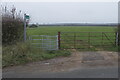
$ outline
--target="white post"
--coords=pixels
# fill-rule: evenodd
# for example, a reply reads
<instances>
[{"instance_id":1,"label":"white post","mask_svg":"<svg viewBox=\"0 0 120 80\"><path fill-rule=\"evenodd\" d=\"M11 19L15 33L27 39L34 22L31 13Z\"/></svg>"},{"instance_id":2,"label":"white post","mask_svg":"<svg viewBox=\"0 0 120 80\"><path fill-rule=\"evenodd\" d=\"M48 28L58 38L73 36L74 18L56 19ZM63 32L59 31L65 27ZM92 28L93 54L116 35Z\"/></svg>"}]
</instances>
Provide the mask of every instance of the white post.
<instances>
[{"instance_id":1,"label":"white post","mask_svg":"<svg viewBox=\"0 0 120 80\"><path fill-rule=\"evenodd\" d=\"M25 19L26 14L24 14L24 41L26 41L26 17Z\"/></svg>"}]
</instances>

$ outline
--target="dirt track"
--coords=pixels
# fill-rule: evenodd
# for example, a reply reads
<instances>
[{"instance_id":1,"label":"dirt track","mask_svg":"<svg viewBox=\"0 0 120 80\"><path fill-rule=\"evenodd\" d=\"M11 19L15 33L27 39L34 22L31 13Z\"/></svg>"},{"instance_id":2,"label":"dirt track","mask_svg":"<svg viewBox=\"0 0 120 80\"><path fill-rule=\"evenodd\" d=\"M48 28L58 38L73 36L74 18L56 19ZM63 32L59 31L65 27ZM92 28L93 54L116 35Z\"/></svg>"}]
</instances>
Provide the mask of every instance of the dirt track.
<instances>
[{"instance_id":1,"label":"dirt track","mask_svg":"<svg viewBox=\"0 0 120 80\"><path fill-rule=\"evenodd\" d=\"M95 52L79 52L75 50L73 50L73 52L71 56L67 57L60 57L44 61L35 62L31 63L29 63L25 65L10 67L3 69L3 73L9 72L18 73L28 73L43 72L56 72L69 71L81 68L82 67L89 67L94 68L92 67L108 66L117 66L118 64L118 53L116 52L101 51Z\"/></svg>"}]
</instances>

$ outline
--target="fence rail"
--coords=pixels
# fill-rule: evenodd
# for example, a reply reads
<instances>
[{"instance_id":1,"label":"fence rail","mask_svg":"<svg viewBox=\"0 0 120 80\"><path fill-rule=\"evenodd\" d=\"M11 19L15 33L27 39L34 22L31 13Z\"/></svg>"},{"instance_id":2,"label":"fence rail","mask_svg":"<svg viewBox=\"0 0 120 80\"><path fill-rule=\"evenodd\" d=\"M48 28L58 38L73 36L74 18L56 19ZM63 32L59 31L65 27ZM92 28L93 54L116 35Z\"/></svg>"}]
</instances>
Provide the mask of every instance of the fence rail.
<instances>
[{"instance_id":1,"label":"fence rail","mask_svg":"<svg viewBox=\"0 0 120 80\"><path fill-rule=\"evenodd\" d=\"M116 47L118 44L118 33L112 32L58 32L58 35L53 36L47 35L34 35L30 36L29 40L32 42L32 46L39 48L41 48L47 50L51 50L66 49L87 49L93 47L91 48L95 47L94 48L100 47L107 48L112 47Z\"/></svg>"},{"instance_id":2,"label":"fence rail","mask_svg":"<svg viewBox=\"0 0 120 80\"><path fill-rule=\"evenodd\" d=\"M60 36L60 41L59 39L60 44L59 42L60 46L59 45L60 49L81 49L85 48L84 49L92 47L97 47L95 46L100 47L106 47L110 48L108 47L113 47L117 46L118 43L117 42L118 38L117 35L118 37L117 33L113 32L59 32L58 36Z\"/></svg>"}]
</instances>

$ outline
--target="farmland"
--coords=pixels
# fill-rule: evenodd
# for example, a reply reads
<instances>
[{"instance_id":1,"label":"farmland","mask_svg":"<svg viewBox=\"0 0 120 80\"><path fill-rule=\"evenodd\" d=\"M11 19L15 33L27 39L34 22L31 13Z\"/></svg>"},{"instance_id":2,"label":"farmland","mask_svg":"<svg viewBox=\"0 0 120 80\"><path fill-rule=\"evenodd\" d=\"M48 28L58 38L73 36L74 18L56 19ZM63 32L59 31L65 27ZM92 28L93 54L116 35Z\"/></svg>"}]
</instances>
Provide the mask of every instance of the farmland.
<instances>
[{"instance_id":1,"label":"farmland","mask_svg":"<svg viewBox=\"0 0 120 80\"><path fill-rule=\"evenodd\" d=\"M50 59L55 57L64 56L69 56L71 54L71 50L65 50L49 51L45 51L38 48L32 47L30 47L31 45L28 40L28 42L26 43L19 42L15 45L11 45L6 47L3 46L3 54L4 52L3 57L3 67L6 67L12 65L17 65L26 63L30 62L43 60ZM79 32L115 32L116 28L114 27L91 27L87 26L83 27L85 26L80 27L76 26L78 27L70 26L55 26L57 27L53 26L54 27L50 26L41 26L37 28L27 28L27 36L36 35L57 35L60 30L62 36L64 36L61 38L65 40L66 41L61 41L61 43L68 43L66 44L61 44L61 48L69 48L74 47L74 42L69 41L71 40L75 40L74 39L73 37L65 37L68 36L73 36L74 33L73 34L71 33L64 33L65 35L62 35L62 32L78 32L78 33L75 34L78 36L87 36L87 34L82 33L80 34ZM85 38L86 37L76 37L76 39L83 41L81 42L77 42L76 45L77 43L76 47L81 48L85 48L85 51L87 51L89 49L91 52L92 50L95 51L102 48L99 47L101 46L94 46L92 44L98 45L102 43L97 44L96 41L92 41L91 39L91 43L90 46L92 46L91 48L88 48L82 45L79 44L84 43L90 45L86 42L83 42ZM105 42L105 39L103 44L106 44L112 48L104 48L104 50L109 50L116 51L117 49L117 47L114 47L114 46L110 44L110 45ZM106 33L106 35L109 35L114 36L110 38L113 39L115 38L115 35L113 34ZM91 35L99 35L99 33L91 33ZM101 37L93 37L93 39L101 39ZM80 50L84 51L83 49L78 49L78 50L82 51ZM112 40L112 42L115 42L115 40Z\"/></svg>"},{"instance_id":2,"label":"farmland","mask_svg":"<svg viewBox=\"0 0 120 80\"><path fill-rule=\"evenodd\" d=\"M47 34L47 32L50 36L50 34L53 35L57 34L59 32L57 31L66 32L113 32L117 29L114 27L108 27L104 26L106 27L100 26L102 27L98 26L91 27L89 26L41 26L37 28L28 28L27 31L27 35L36 35Z\"/></svg>"},{"instance_id":3,"label":"farmland","mask_svg":"<svg viewBox=\"0 0 120 80\"><path fill-rule=\"evenodd\" d=\"M101 45L106 45L108 46L101 50L117 50L117 47L112 46L115 45L115 35L116 27L100 26L91 26L93 27L89 26L41 26L37 28L27 28L27 34L28 36L35 35L57 35L59 31L60 33L61 31L61 49L70 48L81 48L83 50L82 48L86 49L85 50L89 48L91 50L99 50L101 49L99 48L104 46ZM97 48L97 49L94 48L96 47L100 47L98 48L100 49ZM90 36L94 36L95 37L90 37ZM109 49L108 47L109 45ZM90 48L91 46L91 49Z\"/></svg>"}]
</instances>

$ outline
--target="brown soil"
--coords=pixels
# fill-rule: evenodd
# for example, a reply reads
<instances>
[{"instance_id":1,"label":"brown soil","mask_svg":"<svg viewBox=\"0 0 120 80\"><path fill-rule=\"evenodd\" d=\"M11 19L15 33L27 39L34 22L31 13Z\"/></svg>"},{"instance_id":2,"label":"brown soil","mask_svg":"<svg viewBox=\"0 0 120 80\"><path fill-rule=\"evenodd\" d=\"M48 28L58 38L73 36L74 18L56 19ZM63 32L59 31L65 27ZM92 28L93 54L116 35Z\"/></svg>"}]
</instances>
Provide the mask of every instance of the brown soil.
<instances>
[{"instance_id":1,"label":"brown soil","mask_svg":"<svg viewBox=\"0 0 120 80\"><path fill-rule=\"evenodd\" d=\"M90 68L95 67L106 66L110 66L117 65L118 63L118 53L116 52L103 51L93 52L81 52L74 50L73 51L73 52L71 56L67 57L60 57L48 60L36 62L30 63L24 65L11 67L5 68L4 67L3 72L12 71L20 73L25 72L27 73L30 72L32 73L40 71L38 72L55 72L68 71L73 70L84 67L92 67ZM101 56L101 58L98 57ZM100 55L97 55L98 54Z\"/></svg>"}]
</instances>

